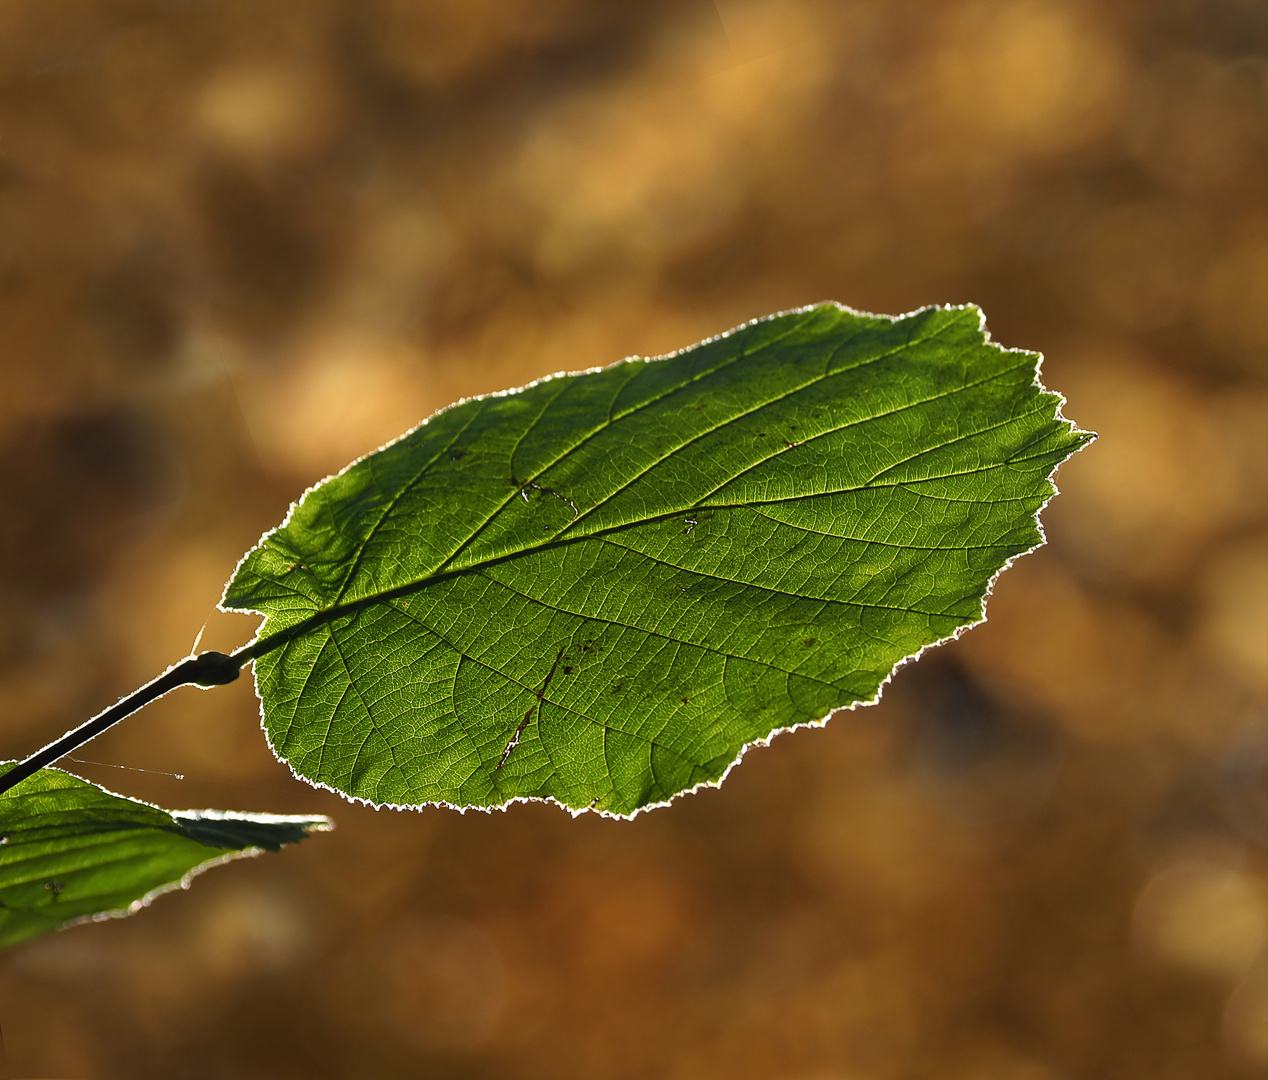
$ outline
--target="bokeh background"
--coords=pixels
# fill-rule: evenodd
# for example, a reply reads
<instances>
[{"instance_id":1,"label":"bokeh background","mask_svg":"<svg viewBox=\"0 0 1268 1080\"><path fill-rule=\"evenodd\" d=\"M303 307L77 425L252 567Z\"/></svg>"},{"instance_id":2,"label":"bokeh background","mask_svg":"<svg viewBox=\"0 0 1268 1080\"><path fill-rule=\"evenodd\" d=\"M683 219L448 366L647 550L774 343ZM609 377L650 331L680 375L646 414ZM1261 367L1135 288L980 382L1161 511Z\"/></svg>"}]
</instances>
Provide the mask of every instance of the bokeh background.
<instances>
[{"instance_id":1,"label":"bokeh background","mask_svg":"<svg viewBox=\"0 0 1268 1080\"><path fill-rule=\"evenodd\" d=\"M5 0L0 1L0 736L9 757L37 747L186 654L204 624L204 648L246 642L254 621L213 610L237 559L306 486L459 397L686 344L767 312L828 298L890 314L941 301L982 303L997 341L1045 351L1045 378L1101 441L1066 465L1045 523L1051 542L1000 580L987 624L899 673L882 703L754 750L723 787L623 823L522 804L504 813L374 812L296 783L266 749L249 683L175 694L81 751L83 776L164 805L331 813L339 828L294 850L217 870L134 919L76 928L0 956L0 1019L14 1076L96 1078L759 1078L773 1080L1216 1080L1268 1074L1268 4L1247 0Z\"/></svg>"}]
</instances>

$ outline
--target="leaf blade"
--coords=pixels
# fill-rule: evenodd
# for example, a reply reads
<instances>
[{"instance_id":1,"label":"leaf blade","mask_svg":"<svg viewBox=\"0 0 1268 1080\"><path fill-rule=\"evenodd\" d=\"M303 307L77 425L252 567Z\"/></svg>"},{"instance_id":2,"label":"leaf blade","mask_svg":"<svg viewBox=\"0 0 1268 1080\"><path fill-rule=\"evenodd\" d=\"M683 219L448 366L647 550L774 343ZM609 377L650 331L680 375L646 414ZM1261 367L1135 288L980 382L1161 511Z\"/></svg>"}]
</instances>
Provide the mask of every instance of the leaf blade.
<instances>
[{"instance_id":1,"label":"leaf blade","mask_svg":"<svg viewBox=\"0 0 1268 1080\"><path fill-rule=\"evenodd\" d=\"M330 829L329 818L205 811L170 812L114 793L59 769L42 769L0 796L0 949L78 922L132 914L149 904L156 895L186 885L193 876L223 862L296 842L312 831Z\"/></svg>"},{"instance_id":2,"label":"leaf blade","mask_svg":"<svg viewBox=\"0 0 1268 1080\"><path fill-rule=\"evenodd\" d=\"M977 308L932 308L894 320L823 305L764 319L660 360L630 360L599 371L552 377L511 393L462 402L310 491L242 561L222 604L266 615L254 656L269 742L302 778L375 803L493 806L528 796L625 815L722 776L748 744L874 697L897 663L982 618L982 596L1003 565L1041 542L1036 515L1053 492L1051 471L1088 438L1059 415L1060 398L1038 385L1036 356L989 344Z\"/></svg>"}]
</instances>

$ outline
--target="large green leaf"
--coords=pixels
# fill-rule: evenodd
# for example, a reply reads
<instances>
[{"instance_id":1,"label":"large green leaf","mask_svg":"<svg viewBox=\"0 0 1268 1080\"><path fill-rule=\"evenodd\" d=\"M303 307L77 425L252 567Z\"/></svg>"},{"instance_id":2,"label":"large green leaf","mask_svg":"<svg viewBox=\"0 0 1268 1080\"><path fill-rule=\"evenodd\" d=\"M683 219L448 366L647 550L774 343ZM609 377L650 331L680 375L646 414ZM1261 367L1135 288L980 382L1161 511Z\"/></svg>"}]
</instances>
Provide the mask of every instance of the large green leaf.
<instances>
[{"instance_id":1,"label":"large green leaf","mask_svg":"<svg viewBox=\"0 0 1268 1080\"><path fill-rule=\"evenodd\" d=\"M111 792L58 769L43 769L0 796L0 949L75 922L135 913L164 891L187 886L192 876L219 863L299 841L309 832L330 829L326 817L300 817L215 811L170 812Z\"/></svg>"},{"instance_id":2,"label":"large green leaf","mask_svg":"<svg viewBox=\"0 0 1268 1080\"><path fill-rule=\"evenodd\" d=\"M872 700L898 662L980 620L989 583L1009 560L1041 543L1036 513L1053 493L1051 472L1089 438L1059 416L1060 399L1037 384L1037 355L990 345L976 307L930 308L893 320L825 304L757 321L663 359L631 359L599 371L550 377L517 391L461 402L311 490L240 564L222 604L267 616L251 654L270 745L303 778L375 804L494 806L519 798L551 798L571 808L626 814L722 776L747 746L790 726L821 721L834 709Z\"/></svg>"}]
</instances>

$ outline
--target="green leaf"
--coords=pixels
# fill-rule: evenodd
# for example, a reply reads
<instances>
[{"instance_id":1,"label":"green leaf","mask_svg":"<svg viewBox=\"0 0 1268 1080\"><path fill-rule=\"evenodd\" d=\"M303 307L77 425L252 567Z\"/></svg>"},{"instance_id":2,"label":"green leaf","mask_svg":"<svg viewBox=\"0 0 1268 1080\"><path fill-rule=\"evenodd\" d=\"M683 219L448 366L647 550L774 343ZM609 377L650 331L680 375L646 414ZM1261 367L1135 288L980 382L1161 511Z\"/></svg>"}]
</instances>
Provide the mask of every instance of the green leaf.
<instances>
[{"instance_id":1,"label":"green leaf","mask_svg":"<svg viewBox=\"0 0 1268 1080\"><path fill-rule=\"evenodd\" d=\"M309 491L241 563L221 603L267 616L251 655L270 744L300 777L374 804L492 806L531 797L624 815L722 777L748 745L872 699L897 664L983 618L983 596L1006 562L1042 542L1036 514L1053 493L1053 469L1090 437L1059 416L1060 398L1037 384L1037 355L993 346L976 307L930 308L894 320L824 304L757 321L667 357L544 379L520 390L461 402Z\"/></svg>"},{"instance_id":2,"label":"green leaf","mask_svg":"<svg viewBox=\"0 0 1268 1080\"><path fill-rule=\"evenodd\" d=\"M73 923L135 913L161 893L188 886L191 877L220 863L297 842L310 832L331 829L329 818L237 813L212 810L172 812L116 794L58 769L43 769L0 796L0 949Z\"/></svg>"}]
</instances>

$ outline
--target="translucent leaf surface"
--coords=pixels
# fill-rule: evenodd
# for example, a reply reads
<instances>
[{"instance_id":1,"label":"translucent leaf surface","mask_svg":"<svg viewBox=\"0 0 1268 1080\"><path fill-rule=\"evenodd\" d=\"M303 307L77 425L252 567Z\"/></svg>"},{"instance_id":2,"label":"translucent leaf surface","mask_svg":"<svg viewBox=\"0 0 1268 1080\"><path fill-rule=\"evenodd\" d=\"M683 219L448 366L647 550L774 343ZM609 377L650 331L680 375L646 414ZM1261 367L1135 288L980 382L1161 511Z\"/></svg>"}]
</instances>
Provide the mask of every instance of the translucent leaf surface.
<instances>
[{"instance_id":1,"label":"translucent leaf surface","mask_svg":"<svg viewBox=\"0 0 1268 1080\"><path fill-rule=\"evenodd\" d=\"M977 308L931 308L893 320L825 304L760 320L667 357L546 379L518 391L461 402L313 489L244 559L226 590L223 606L267 615L252 655L272 748L302 777L376 804L493 806L526 796L625 815L721 777L750 743L874 697L898 662L980 620L989 583L1009 560L1041 543L1036 514L1053 492L1050 475L1088 437L1059 416L1060 399L1036 382L1038 356L989 344Z\"/></svg>"},{"instance_id":2,"label":"translucent leaf surface","mask_svg":"<svg viewBox=\"0 0 1268 1080\"><path fill-rule=\"evenodd\" d=\"M58 769L43 769L0 796L0 947L7 947L77 921L132 913L147 905L155 895L187 885L192 876L220 862L297 842L311 831L331 828L325 817L299 817L214 811L173 812L117 795Z\"/></svg>"}]
</instances>

